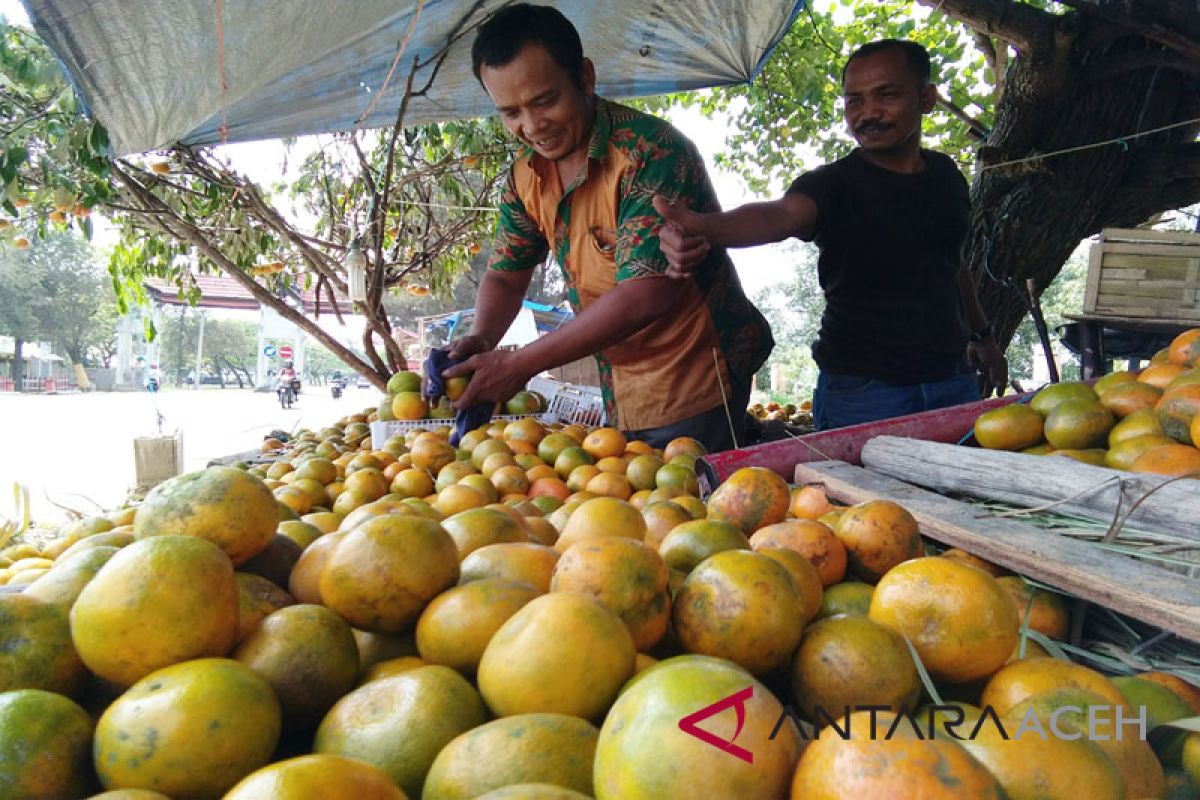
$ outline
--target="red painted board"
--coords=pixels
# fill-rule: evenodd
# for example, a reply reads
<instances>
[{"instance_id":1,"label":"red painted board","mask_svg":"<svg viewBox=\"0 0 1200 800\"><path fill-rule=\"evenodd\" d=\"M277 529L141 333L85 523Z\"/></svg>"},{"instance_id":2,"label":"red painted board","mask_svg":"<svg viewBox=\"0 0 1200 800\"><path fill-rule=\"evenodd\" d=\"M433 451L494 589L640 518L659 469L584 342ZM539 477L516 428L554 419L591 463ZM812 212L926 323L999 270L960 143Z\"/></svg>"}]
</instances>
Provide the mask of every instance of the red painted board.
<instances>
[{"instance_id":1,"label":"red painted board","mask_svg":"<svg viewBox=\"0 0 1200 800\"><path fill-rule=\"evenodd\" d=\"M696 468L701 484L702 493L706 495L735 471L743 467L756 466L769 468L792 482L795 464L815 461L834 460L859 465L863 444L877 435L890 435L946 443L956 443L972 430L975 419L983 412L1027 398L1031 394L1016 394L967 404L814 433L746 448L710 454L697 461Z\"/></svg>"}]
</instances>

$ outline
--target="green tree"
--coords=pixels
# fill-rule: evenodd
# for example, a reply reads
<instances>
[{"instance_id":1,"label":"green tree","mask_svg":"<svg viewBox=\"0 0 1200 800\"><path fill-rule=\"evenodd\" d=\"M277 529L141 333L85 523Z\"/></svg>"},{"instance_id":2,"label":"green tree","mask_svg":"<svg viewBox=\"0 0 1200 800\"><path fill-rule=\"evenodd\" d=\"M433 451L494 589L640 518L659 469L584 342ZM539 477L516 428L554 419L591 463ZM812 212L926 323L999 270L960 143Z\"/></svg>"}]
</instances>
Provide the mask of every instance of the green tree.
<instances>
[{"instance_id":1,"label":"green tree","mask_svg":"<svg viewBox=\"0 0 1200 800\"><path fill-rule=\"evenodd\" d=\"M123 237L108 264L121 309L145 299L142 283L147 276L175 280L183 297L197 299L196 275L220 271L381 387L389 374L405 365L382 300L391 293L417 285L445 295L493 221L477 210L492 205L508 152L496 122L468 121L413 127L404 125L407 98L401 102L392 129L322 136L315 151L303 154L299 177L289 186L262 187L234 171L214 149L177 146L151 157L114 158L103 127L79 114L77 98L47 48L30 30L0 25L0 127L7 133L0 154L0 184L4 210L41 236L56 228L76 228L90 236L90 209L100 208L118 224ZM287 302L294 293L312 288L322 301L316 313L349 311L347 257L361 251L365 265L366 301L353 305L368 321L360 355L340 343ZM446 52L445 48L395 77L406 82L409 97L428 89ZM288 203L301 206L296 217L281 210ZM13 224L0 234L12 239Z\"/></svg>"},{"instance_id":2,"label":"green tree","mask_svg":"<svg viewBox=\"0 0 1200 800\"><path fill-rule=\"evenodd\" d=\"M230 376L241 389L255 386L252 371L256 364L257 330L253 323L232 319L211 318L206 315L204 319L202 352L200 362L201 374L215 375L223 389ZM194 380L197 347L199 343L201 314L187 306L166 308L163 318L160 365L164 374L170 376L181 383L189 383Z\"/></svg>"},{"instance_id":3,"label":"green tree","mask_svg":"<svg viewBox=\"0 0 1200 800\"><path fill-rule=\"evenodd\" d=\"M985 310L996 325L1001 342L1008 343L1026 313L1025 280L1033 278L1036 292L1044 292L1080 241L1107 226L1132 227L1160 212L1200 201L1200 85L1195 79L1200 52L1200 8L1177 0L1061 0L919 0L921 13L902 0L825 0L804 11L753 83L676 99L711 114L733 108L734 126L719 163L740 172L754 188L776 187L817 164L804 156L814 148L822 161L842 155L854 145L843 129L838 103L841 64L854 48L868 41L889 36L919 40L931 50L942 98L925 131L930 142L956 157L973 178L971 189L973 211L965 252Z\"/></svg>"}]
</instances>

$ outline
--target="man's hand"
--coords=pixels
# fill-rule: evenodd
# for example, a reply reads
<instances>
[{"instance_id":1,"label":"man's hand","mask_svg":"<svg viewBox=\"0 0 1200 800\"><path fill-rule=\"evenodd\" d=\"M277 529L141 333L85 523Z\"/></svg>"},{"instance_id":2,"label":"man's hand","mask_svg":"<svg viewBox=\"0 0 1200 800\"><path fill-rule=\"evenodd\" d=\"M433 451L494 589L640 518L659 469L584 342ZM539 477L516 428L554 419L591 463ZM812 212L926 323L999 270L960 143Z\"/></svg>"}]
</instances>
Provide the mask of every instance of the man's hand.
<instances>
[{"instance_id":1,"label":"man's hand","mask_svg":"<svg viewBox=\"0 0 1200 800\"><path fill-rule=\"evenodd\" d=\"M981 395L985 399L995 394L1000 397L1008 386L1008 366L1005 356L993 338L989 337L982 342L970 342L967 347L967 356L969 364L977 371Z\"/></svg>"},{"instance_id":2,"label":"man's hand","mask_svg":"<svg viewBox=\"0 0 1200 800\"><path fill-rule=\"evenodd\" d=\"M512 351L492 350L488 352L478 352L463 362L443 371L443 378L470 375L470 381L463 395L452 405L457 410L463 410L481 402L491 402L504 403L524 387L531 376L520 364L520 354Z\"/></svg>"},{"instance_id":3,"label":"man's hand","mask_svg":"<svg viewBox=\"0 0 1200 800\"><path fill-rule=\"evenodd\" d=\"M449 347L449 355L456 360L462 360L478 354L493 350L495 346L479 335L471 334L452 342ZM445 376L453 377L448 370Z\"/></svg>"},{"instance_id":4,"label":"man's hand","mask_svg":"<svg viewBox=\"0 0 1200 800\"><path fill-rule=\"evenodd\" d=\"M661 195L656 195L652 201L655 208L666 220L659 234L661 251L668 257L669 267L666 276L676 279L689 278L697 267L705 260L711 248L710 244L702 231L702 215L684 208L682 205L669 201Z\"/></svg>"}]
</instances>

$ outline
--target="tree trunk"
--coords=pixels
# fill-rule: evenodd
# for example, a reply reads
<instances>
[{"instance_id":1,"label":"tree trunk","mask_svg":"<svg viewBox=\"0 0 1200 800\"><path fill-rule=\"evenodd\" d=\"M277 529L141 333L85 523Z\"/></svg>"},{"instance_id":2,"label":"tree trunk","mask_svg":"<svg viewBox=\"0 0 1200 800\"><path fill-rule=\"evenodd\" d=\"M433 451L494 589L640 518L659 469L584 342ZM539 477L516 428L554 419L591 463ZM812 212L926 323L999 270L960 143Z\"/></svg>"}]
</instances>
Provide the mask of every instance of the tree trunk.
<instances>
[{"instance_id":1,"label":"tree trunk","mask_svg":"<svg viewBox=\"0 0 1200 800\"><path fill-rule=\"evenodd\" d=\"M23 392L23 382L25 370L22 354L23 340L19 335L14 337L14 349L13 372L14 392Z\"/></svg>"},{"instance_id":2,"label":"tree trunk","mask_svg":"<svg viewBox=\"0 0 1200 800\"><path fill-rule=\"evenodd\" d=\"M1028 310L1022 293L1027 278L1033 278L1039 295L1053 280L1081 240L1111 226L1138 226L1157 212L1200 201L1200 146L1194 143L1200 125L1186 122L1200 116L1200 93L1195 78L1200 66L1173 45L1163 44L1161 31L1146 18L1123 11L1122 4L1073 0L1079 11L1051 15L1016 0L919 0L967 24L979 34L997 37L1018 49L1008 70L990 134L981 149L971 191L972 215L965 253L983 306L1005 345ZM1200 31L1200 12L1191 12ZM1145 135L1171 124L1177 127ZM1177 25L1177 39L1187 28Z\"/></svg>"}]
</instances>

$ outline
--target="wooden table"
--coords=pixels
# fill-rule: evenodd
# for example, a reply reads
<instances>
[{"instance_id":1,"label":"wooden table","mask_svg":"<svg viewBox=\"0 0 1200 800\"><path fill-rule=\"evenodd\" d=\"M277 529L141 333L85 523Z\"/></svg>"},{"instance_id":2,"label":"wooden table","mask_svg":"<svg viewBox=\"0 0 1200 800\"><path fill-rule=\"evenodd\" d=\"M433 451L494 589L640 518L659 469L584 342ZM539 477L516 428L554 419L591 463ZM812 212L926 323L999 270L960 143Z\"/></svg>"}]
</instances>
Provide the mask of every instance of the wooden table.
<instances>
[{"instance_id":1,"label":"wooden table","mask_svg":"<svg viewBox=\"0 0 1200 800\"><path fill-rule=\"evenodd\" d=\"M1103 332L1105 328L1136 333L1162 334L1165 339L1172 338L1187 329L1195 327L1195 322L1172 320L1150 320L1142 318L1121 317L1106 315L1080 314L1064 316L1069 320L1079 325L1080 337L1079 353L1082 377L1085 381L1105 374L1109 358L1105 353Z\"/></svg>"}]
</instances>

